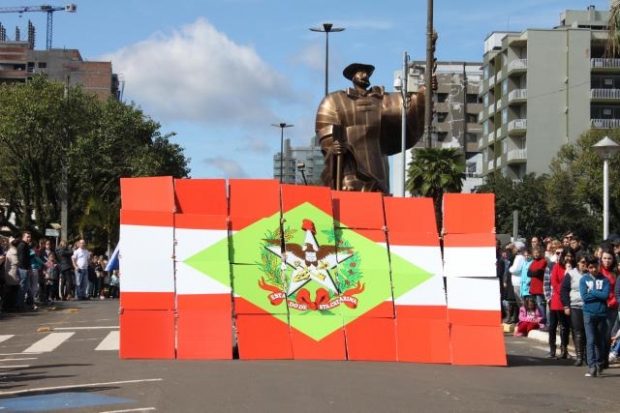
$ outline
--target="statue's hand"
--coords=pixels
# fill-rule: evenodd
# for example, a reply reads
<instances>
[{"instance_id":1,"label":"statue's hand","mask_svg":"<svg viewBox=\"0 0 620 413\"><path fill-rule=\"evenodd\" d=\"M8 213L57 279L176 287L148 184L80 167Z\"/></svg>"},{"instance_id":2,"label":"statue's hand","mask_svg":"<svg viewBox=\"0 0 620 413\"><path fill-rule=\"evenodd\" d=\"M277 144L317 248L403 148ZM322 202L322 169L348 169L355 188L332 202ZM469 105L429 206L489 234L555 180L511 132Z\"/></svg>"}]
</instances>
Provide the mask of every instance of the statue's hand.
<instances>
[{"instance_id":1,"label":"statue's hand","mask_svg":"<svg viewBox=\"0 0 620 413\"><path fill-rule=\"evenodd\" d=\"M331 149L333 154L335 155L339 155L347 153L349 151L347 142L345 143L338 141L334 141Z\"/></svg>"}]
</instances>

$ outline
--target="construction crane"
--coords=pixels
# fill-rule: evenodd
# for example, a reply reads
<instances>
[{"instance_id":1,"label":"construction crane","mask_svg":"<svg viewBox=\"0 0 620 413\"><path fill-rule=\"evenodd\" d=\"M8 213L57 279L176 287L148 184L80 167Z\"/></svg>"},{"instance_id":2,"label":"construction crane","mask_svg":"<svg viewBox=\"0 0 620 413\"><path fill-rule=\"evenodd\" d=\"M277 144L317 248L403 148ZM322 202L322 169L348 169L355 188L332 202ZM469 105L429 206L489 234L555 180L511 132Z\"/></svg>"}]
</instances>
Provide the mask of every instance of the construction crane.
<instances>
[{"instance_id":1,"label":"construction crane","mask_svg":"<svg viewBox=\"0 0 620 413\"><path fill-rule=\"evenodd\" d=\"M64 6L53 6L49 5L33 6L4 7L0 7L0 13L18 13L20 14L28 12L47 12L46 50L50 50L52 48L53 26L53 13L57 11L65 11L75 13L77 9L77 4L68 4Z\"/></svg>"}]
</instances>

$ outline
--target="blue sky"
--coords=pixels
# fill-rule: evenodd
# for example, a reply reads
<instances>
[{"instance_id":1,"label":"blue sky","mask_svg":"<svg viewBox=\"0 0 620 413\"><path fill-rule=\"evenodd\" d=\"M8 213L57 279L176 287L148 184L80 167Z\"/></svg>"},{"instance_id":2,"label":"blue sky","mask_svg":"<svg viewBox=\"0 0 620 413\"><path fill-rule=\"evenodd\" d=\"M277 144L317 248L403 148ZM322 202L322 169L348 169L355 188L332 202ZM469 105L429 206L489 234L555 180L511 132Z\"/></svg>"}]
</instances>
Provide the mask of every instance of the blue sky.
<instances>
[{"instance_id":1,"label":"blue sky","mask_svg":"<svg viewBox=\"0 0 620 413\"><path fill-rule=\"evenodd\" d=\"M351 62L371 63L377 68L370 82L392 92L393 72L402 67L403 52L407 51L413 60L425 60L426 0L300 0L179 0L171 2L139 0L75 0L77 13L55 12L54 17L53 47L79 50L86 61L112 61L114 71L125 81L124 100L134 103L162 125L162 133L177 133L173 140L185 147L194 178L272 178L272 157L280 149L280 131L270 124L284 122L296 125L285 130L285 137L291 139L294 146L307 145L314 133L314 115L324 93L325 35L308 30L328 21L347 30L330 35L329 91L348 87L349 83L342 75L342 69ZM436 55L440 61L482 61L484 39L492 31L519 31L529 28L550 28L559 24L559 14L565 9L584 10L591 4L598 10L608 10L609 0L523 0L519 1L475 0L434 0L434 24L439 36ZM37 49L45 49L46 13L26 13L21 16L14 14L0 14L0 19L11 38L17 25L25 34L28 19L37 27ZM60 1L0 0L0 7L50 5L59 6L69 3Z\"/></svg>"}]
</instances>

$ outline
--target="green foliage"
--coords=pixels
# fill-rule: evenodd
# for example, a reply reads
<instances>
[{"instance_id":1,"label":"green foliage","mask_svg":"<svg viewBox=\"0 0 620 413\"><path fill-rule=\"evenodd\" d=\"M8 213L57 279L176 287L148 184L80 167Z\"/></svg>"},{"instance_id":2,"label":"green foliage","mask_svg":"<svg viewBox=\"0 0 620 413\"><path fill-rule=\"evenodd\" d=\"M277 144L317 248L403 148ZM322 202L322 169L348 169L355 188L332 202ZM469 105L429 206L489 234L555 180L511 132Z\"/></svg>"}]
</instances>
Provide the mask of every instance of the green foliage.
<instances>
[{"instance_id":1,"label":"green foliage","mask_svg":"<svg viewBox=\"0 0 620 413\"><path fill-rule=\"evenodd\" d=\"M519 228L521 235L528 237L535 235L547 234L553 224L547 211L547 199L546 184L548 179L547 175L539 176L532 174L527 174L522 181L513 181L502 176L490 175L485 184L477 188L476 193L494 193L496 200L496 232L512 234L513 226L513 212L518 210Z\"/></svg>"},{"instance_id":2,"label":"green foliage","mask_svg":"<svg viewBox=\"0 0 620 413\"><path fill-rule=\"evenodd\" d=\"M93 246L102 249L118 240L120 197L120 177L164 175L183 177L189 176L188 161L180 146L169 141L173 134L163 137L159 131L160 125L149 118L137 107L111 99L105 102L98 100L94 94L87 94L79 87L66 88L62 83L49 81L40 75L25 83L0 85L0 201L0 226L8 226L14 233L28 229L38 236L53 222L60 222L60 194L63 167L68 171L69 203L69 239L87 236ZM12 214L17 218L14 226L9 220Z\"/></svg>"},{"instance_id":3,"label":"green foliage","mask_svg":"<svg viewBox=\"0 0 620 413\"><path fill-rule=\"evenodd\" d=\"M456 148L420 148L413 151L413 160L409 163L406 184L406 189L413 195L433 198L438 227L442 229L441 211L443 196L444 193L456 193L461 192L462 188L465 169L465 159L462 153Z\"/></svg>"},{"instance_id":4,"label":"green foliage","mask_svg":"<svg viewBox=\"0 0 620 413\"><path fill-rule=\"evenodd\" d=\"M608 37L606 51L606 55L609 57L617 57L620 53L620 1L616 0L612 2L611 1L610 5L608 25Z\"/></svg>"},{"instance_id":5,"label":"green foliage","mask_svg":"<svg viewBox=\"0 0 620 413\"><path fill-rule=\"evenodd\" d=\"M521 236L529 238L535 235L558 237L569 231L574 231L589 244L601 242L602 238L603 182L603 162L591 147L606 135L618 142L620 138L620 130L609 130L603 131L593 130L584 134L574 143L564 145L550 164L550 174L541 176L530 174L520 181L513 181L500 175L488 175L485 184L477 188L477 192L491 192L495 194L496 202L496 229L498 233L512 233L513 211L519 211L519 231ZM620 232L620 161L617 157L609 162L610 218L610 232Z\"/></svg>"}]
</instances>

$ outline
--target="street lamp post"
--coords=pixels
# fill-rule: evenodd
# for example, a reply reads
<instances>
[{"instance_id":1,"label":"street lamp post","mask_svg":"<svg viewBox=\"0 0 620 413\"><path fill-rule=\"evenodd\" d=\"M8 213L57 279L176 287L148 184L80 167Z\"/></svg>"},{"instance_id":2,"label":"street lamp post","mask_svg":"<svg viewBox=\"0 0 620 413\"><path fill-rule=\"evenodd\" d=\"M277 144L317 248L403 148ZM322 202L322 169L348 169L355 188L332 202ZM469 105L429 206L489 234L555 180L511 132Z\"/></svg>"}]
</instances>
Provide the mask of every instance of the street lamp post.
<instances>
[{"instance_id":1,"label":"street lamp post","mask_svg":"<svg viewBox=\"0 0 620 413\"><path fill-rule=\"evenodd\" d=\"M283 161L284 155L283 151L284 147L283 143L284 141L284 129L287 128L292 127L295 125L284 123L286 122L282 122L278 124L272 124L271 126L277 127L281 128L281 141L280 162L280 184L284 183L283 182Z\"/></svg>"},{"instance_id":2,"label":"street lamp post","mask_svg":"<svg viewBox=\"0 0 620 413\"><path fill-rule=\"evenodd\" d=\"M310 28L311 31L318 32L323 32L326 34L325 61L325 95L329 94L328 89L328 77L329 55L329 32L340 32L345 30L345 28L334 28L332 23L323 23L323 28Z\"/></svg>"},{"instance_id":3,"label":"street lamp post","mask_svg":"<svg viewBox=\"0 0 620 413\"><path fill-rule=\"evenodd\" d=\"M598 155L602 158L604 167L603 172L603 239L606 240L609 235L609 184L608 179L609 171L609 160L614 158L620 150L620 146L615 142L606 136L592 147Z\"/></svg>"},{"instance_id":4,"label":"street lamp post","mask_svg":"<svg viewBox=\"0 0 620 413\"><path fill-rule=\"evenodd\" d=\"M307 179L305 174L305 170L306 166L305 163L301 162L297 164L297 167L300 172L301 173L304 184L306 187L308 184Z\"/></svg>"},{"instance_id":5,"label":"street lamp post","mask_svg":"<svg viewBox=\"0 0 620 413\"><path fill-rule=\"evenodd\" d=\"M401 140L402 162L402 177L403 181L402 186L401 196L405 198L406 191L405 187L406 177L406 143L407 121L407 113L408 73L408 69L409 57L406 51L404 52L403 63L403 72L396 83L396 88L401 94L402 102L401 125Z\"/></svg>"}]
</instances>

